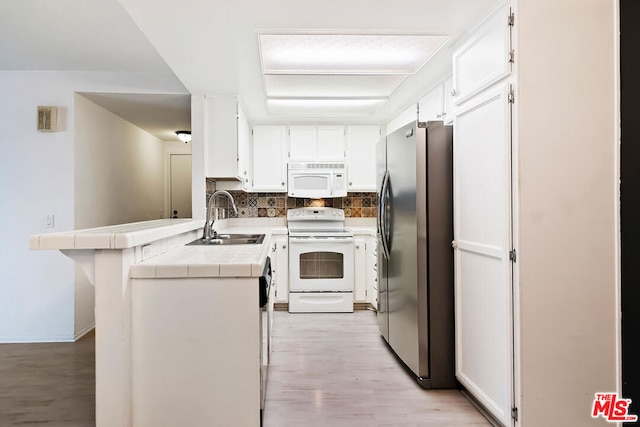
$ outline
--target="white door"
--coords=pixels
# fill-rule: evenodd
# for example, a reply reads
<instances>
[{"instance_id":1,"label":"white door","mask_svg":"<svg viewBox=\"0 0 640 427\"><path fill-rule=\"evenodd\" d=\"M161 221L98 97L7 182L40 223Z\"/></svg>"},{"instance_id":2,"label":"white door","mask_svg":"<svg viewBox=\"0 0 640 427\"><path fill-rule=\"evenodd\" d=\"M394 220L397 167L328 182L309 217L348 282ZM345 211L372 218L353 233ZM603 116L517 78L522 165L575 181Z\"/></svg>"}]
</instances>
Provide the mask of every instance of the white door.
<instances>
[{"instance_id":1,"label":"white door","mask_svg":"<svg viewBox=\"0 0 640 427\"><path fill-rule=\"evenodd\" d=\"M317 160L317 131L315 126L291 126L289 129L289 161L313 161Z\"/></svg>"},{"instance_id":2,"label":"white door","mask_svg":"<svg viewBox=\"0 0 640 427\"><path fill-rule=\"evenodd\" d=\"M509 257L511 246L511 133L510 104L508 100L509 84L503 83L485 91L460 106L456 113L454 130L454 223L456 342L456 376L469 392L506 426L511 425L511 409L513 400L512 279L512 264Z\"/></svg>"},{"instance_id":3,"label":"white door","mask_svg":"<svg viewBox=\"0 0 640 427\"><path fill-rule=\"evenodd\" d=\"M348 191L367 191L374 192L377 190L376 185L376 144L381 138L380 127L376 125L361 125L357 126L349 126L348 131L348 153L347 157Z\"/></svg>"},{"instance_id":4,"label":"white door","mask_svg":"<svg viewBox=\"0 0 640 427\"><path fill-rule=\"evenodd\" d=\"M191 185L192 181L191 166L191 154L170 154L170 218L192 218L192 198Z\"/></svg>"},{"instance_id":5,"label":"white door","mask_svg":"<svg viewBox=\"0 0 640 427\"><path fill-rule=\"evenodd\" d=\"M345 157L345 130L344 126L318 126L317 131L317 160L322 161L344 161Z\"/></svg>"},{"instance_id":6,"label":"white door","mask_svg":"<svg viewBox=\"0 0 640 427\"><path fill-rule=\"evenodd\" d=\"M287 176L286 151L287 152L285 127L280 125L255 125L252 131L252 174L253 178L252 189L256 192L286 192L287 188L286 184Z\"/></svg>"}]
</instances>

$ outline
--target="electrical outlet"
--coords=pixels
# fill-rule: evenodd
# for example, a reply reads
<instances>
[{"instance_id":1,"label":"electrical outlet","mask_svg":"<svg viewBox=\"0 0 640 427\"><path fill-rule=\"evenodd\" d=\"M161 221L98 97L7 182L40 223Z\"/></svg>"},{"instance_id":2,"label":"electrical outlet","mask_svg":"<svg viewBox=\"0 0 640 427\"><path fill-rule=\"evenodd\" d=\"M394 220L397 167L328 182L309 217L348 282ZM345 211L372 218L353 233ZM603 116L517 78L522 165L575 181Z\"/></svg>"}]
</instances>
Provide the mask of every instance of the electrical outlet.
<instances>
[{"instance_id":1,"label":"electrical outlet","mask_svg":"<svg viewBox=\"0 0 640 427\"><path fill-rule=\"evenodd\" d=\"M142 246L142 256L143 260L151 256L151 245L146 245Z\"/></svg>"},{"instance_id":2,"label":"electrical outlet","mask_svg":"<svg viewBox=\"0 0 640 427\"><path fill-rule=\"evenodd\" d=\"M54 228L54 214L48 214L44 216L44 227L47 228Z\"/></svg>"}]
</instances>

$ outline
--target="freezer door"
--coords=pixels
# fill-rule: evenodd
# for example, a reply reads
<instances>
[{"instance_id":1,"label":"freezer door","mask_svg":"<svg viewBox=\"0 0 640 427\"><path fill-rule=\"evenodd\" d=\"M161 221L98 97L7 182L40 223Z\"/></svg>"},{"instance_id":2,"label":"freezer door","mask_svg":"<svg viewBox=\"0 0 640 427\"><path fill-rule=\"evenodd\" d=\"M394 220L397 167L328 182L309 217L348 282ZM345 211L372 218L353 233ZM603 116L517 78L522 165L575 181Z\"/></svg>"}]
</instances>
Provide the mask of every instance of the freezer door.
<instances>
[{"instance_id":1,"label":"freezer door","mask_svg":"<svg viewBox=\"0 0 640 427\"><path fill-rule=\"evenodd\" d=\"M425 131L417 127L415 122L392 133L387 139L387 160L389 196L388 206L389 212L388 226L390 230L390 255L388 261L388 279L387 296L388 300L389 344L406 365L418 376L428 377L428 363L421 363L420 359L428 357L426 351L419 348L420 338L419 327L424 325L419 325L418 312L418 305L424 308L425 301L419 301L418 286L427 287L425 282L419 283L418 276L419 265L426 264L426 259L418 260L418 237L420 230L424 234L425 225L418 227L419 221L426 222L425 217L419 218L416 210L418 194L424 201L424 182L418 182L418 170L425 167L424 146L426 142ZM424 334L422 342L426 344L428 338L426 328L421 328ZM417 150L417 144L422 144L421 150Z\"/></svg>"}]
</instances>

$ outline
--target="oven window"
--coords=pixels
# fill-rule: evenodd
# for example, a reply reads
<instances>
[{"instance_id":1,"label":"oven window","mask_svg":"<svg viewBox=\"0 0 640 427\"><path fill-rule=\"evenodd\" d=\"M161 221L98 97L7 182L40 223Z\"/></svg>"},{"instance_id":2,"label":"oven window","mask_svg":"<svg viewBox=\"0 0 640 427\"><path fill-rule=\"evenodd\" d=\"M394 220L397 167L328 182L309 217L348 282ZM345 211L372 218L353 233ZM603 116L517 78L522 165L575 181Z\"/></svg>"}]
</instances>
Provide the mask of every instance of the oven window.
<instances>
[{"instance_id":1,"label":"oven window","mask_svg":"<svg viewBox=\"0 0 640 427\"><path fill-rule=\"evenodd\" d=\"M301 254L299 257L300 269L300 279L344 279L344 256L342 253L330 252L310 252Z\"/></svg>"}]
</instances>

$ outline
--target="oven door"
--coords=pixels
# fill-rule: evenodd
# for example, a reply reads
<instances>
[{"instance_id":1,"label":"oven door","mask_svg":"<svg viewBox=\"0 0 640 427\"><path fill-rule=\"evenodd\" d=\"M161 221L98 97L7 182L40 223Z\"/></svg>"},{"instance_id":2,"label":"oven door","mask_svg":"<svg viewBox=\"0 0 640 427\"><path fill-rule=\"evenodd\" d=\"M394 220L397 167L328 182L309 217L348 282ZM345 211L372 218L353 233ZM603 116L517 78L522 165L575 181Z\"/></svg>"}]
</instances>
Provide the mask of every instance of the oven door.
<instances>
[{"instance_id":1,"label":"oven door","mask_svg":"<svg viewBox=\"0 0 640 427\"><path fill-rule=\"evenodd\" d=\"M354 242L353 237L295 237L289 236L289 244L290 292L352 292L354 287Z\"/></svg>"}]
</instances>

